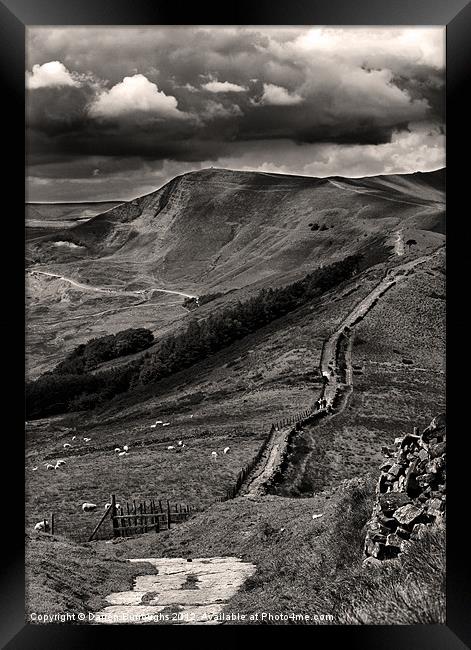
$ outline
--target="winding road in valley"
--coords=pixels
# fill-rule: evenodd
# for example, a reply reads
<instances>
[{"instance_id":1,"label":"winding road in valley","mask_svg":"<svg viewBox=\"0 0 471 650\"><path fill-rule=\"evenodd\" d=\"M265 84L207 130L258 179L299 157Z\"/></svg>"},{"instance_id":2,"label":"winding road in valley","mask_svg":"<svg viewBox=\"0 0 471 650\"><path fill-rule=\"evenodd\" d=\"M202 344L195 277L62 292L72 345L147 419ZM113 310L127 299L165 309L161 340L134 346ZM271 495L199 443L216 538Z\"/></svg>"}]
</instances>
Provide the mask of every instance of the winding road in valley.
<instances>
[{"instance_id":1,"label":"winding road in valley","mask_svg":"<svg viewBox=\"0 0 471 650\"><path fill-rule=\"evenodd\" d=\"M347 397L353 388L353 372L351 358L351 333L354 326L363 319L381 297L391 288L404 280L412 272L414 268L428 261L438 253L439 249L433 253L416 258L388 270L382 279L372 290L369 294L359 301L356 305L341 322L324 344L320 362L320 369L323 375L327 375L329 379L323 394L328 404L334 404L335 399L338 403L329 417L334 417L344 410L348 401ZM247 497L257 497L266 493L265 486L279 471L287 449L290 435L293 430L292 424L273 433L259 462L250 474L240 491L240 495ZM346 337L347 344L344 353L345 370L342 374L340 366L339 344L342 337ZM344 396L338 401L338 395Z\"/></svg>"},{"instance_id":2,"label":"winding road in valley","mask_svg":"<svg viewBox=\"0 0 471 650\"><path fill-rule=\"evenodd\" d=\"M125 296L141 297L143 294L147 294L151 295L155 292L159 292L181 296L187 298L196 298L196 295L174 290L170 290L162 288L154 288L132 291L121 290L104 287L96 287L92 285L81 283L69 278L56 273L36 270L29 270L30 275L43 275L62 280L77 288L88 291L98 292L108 294L117 294Z\"/></svg>"}]
</instances>

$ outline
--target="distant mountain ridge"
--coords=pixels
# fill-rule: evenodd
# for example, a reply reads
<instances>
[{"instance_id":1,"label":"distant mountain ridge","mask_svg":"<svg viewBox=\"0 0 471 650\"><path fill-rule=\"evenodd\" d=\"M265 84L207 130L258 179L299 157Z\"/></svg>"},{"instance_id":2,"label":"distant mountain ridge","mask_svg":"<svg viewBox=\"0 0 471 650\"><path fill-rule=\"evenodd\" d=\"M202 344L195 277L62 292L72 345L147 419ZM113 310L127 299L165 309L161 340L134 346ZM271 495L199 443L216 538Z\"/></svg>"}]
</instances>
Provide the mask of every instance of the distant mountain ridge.
<instances>
[{"instance_id":1,"label":"distant mountain ridge","mask_svg":"<svg viewBox=\"0 0 471 650\"><path fill-rule=\"evenodd\" d=\"M272 278L299 275L314 267L365 249L386 255L393 245L394 234L399 228L410 233L411 238L423 240L423 246L436 246L444 232L445 202L444 188L445 170L423 173L355 178L338 177L322 178L209 168L177 176L156 191L118 205L88 220L37 242L34 253L40 261L73 262L83 259L117 265L125 264L131 276L134 269L165 282L167 286L205 287L231 289ZM76 249L53 246L55 241L71 241L82 248Z\"/></svg>"}]
</instances>

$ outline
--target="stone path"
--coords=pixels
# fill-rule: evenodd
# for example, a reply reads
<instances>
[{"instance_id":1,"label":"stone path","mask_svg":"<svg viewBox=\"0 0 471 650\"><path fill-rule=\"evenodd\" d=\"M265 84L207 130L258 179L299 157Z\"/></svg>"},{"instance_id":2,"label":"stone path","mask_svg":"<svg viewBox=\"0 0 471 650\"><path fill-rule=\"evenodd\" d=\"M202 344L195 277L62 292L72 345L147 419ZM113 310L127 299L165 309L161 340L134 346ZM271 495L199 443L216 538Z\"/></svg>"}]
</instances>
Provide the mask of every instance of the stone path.
<instances>
[{"instance_id":1,"label":"stone path","mask_svg":"<svg viewBox=\"0 0 471 650\"><path fill-rule=\"evenodd\" d=\"M351 391L353 387L353 373L351 357L351 349L352 341L349 332L359 321L363 319L376 303L388 290L402 281L412 272L415 267L431 259L440 252L441 247L432 253L416 258L396 267L389 269L381 281L364 298L360 300L341 322L324 344L320 362L320 367L323 374L329 376L329 380L325 387L323 397L331 404L339 393L339 388L346 388ZM289 425L274 433L256 468L251 473L239 492L240 496L251 497L262 496L265 492L265 485L279 470L282 461L288 447L288 440L294 426ZM345 382L341 381L338 365L337 353L340 336L349 334L345 354L346 367L345 374ZM348 401L345 393L340 403L330 417L334 417L344 410Z\"/></svg>"},{"instance_id":2,"label":"stone path","mask_svg":"<svg viewBox=\"0 0 471 650\"><path fill-rule=\"evenodd\" d=\"M185 558L163 558L131 559L130 562L146 562L157 568L157 574L136 576L133 590L109 594L106 599L110 604L97 613L94 622L101 624L146 623L177 624L218 624L222 621L217 619L224 606L256 569L255 565L243 561L236 557L212 557L208 558L195 558L189 561Z\"/></svg>"}]
</instances>

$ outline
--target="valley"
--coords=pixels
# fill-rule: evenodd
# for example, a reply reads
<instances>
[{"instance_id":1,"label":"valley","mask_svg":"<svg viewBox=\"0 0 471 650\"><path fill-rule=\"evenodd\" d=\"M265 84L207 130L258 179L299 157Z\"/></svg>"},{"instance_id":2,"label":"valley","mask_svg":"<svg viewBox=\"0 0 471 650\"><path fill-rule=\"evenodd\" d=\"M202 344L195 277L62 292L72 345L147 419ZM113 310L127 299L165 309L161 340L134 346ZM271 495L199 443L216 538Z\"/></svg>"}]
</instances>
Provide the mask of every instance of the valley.
<instances>
[{"instance_id":1,"label":"valley","mask_svg":"<svg viewBox=\"0 0 471 650\"><path fill-rule=\"evenodd\" d=\"M215 170L205 170L178 177L153 194L119 205L90 220L28 244L30 263L27 268L28 372L32 378L53 367L81 342L130 327L147 327L157 340L255 295L262 289L285 286L354 253L362 256L359 270L351 278L193 365L149 385L136 387L90 410L28 421L26 425L27 526L31 526L46 513L54 511L58 533L83 544L97 520L79 509L83 500L104 505L112 492L122 501L155 497L191 504L204 510L173 532L123 541L119 546L119 557L182 557L205 553L236 555L264 565L254 544L267 551L284 531L303 540L299 549L311 544L324 548L328 534L323 519L312 525L311 511L323 513L335 529L337 504L344 498L341 485L375 473L382 460L382 447L416 426L425 426L444 406L445 229L442 172L362 179L319 179ZM287 439L285 430L280 431L255 474L255 485L230 502L218 503L242 469L256 454L275 421L291 417L312 406L323 392L322 371L329 374L335 371L323 394L336 405L335 412ZM263 591L262 609L280 602L279 582L272 590ZM190 311L183 306L184 298L221 294ZM224 535L232 515L240 523L242 537L236 541L235 529L224 546ZM44 464L62 457L66 462L61 470L47 471ZM338 357L339 339L347 332L346 360ZM96 372L128 362L125 358L101 364ZM113 450L129 444L129 455L119 459ZM180 454L171 449L179 439L186 443ZM131 357L135 361L154 351L152 347ZM59 239L77 247L53 246ZM209 520L212 536L200 525ZM169 422L165 429L155 421Z\"/></svg>"}]
</instances>

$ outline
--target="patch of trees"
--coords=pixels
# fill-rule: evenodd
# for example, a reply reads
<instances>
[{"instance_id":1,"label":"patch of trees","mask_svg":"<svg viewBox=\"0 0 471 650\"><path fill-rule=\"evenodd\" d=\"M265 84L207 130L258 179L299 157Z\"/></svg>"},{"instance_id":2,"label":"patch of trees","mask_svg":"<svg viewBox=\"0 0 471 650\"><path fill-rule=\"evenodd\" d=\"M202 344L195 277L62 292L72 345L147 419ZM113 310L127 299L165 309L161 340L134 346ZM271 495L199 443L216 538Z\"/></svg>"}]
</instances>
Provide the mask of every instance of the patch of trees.
<instances>
[{"instance_id":1,"label":"patch of trees","mask_svg":"<svg viewBox=\"0 0 471 650\"><path fill-rule=\"evenodd\" d=\"M53 371L28 384L26 388L26 418L33 418L69 411L92 409L119 394L138 387L154 383L202 360L262 327L283 316L332 289L359 271L362 255L353 255L331 265L317 269L300 280L284 287L263 289L254 297L221 310L202 320L192 320L185 330L168 336L161 340L154 351L123 366L102 371L95 374L86 371L80 360L84 357L96 365L96 360L119 350L116 340L127 339L129 330L90 341L86 344L77 348L68 358L68 372L64 371L65 361Z\"/></svg>"},{"instance_id":2,"label":"patch of trees","mask_svg":"<svg viewBox=\"0 0 471 650\"><path fill-rule=\"evenodd\" d=\"M88 410L108 401L116 395L127 391L131 386L132 380L139 371L141 360L95 374L90 373L76 374L56 374L52 372L45 374L36 380L26 384L26 419L49 416L70 411Z\"/></svg>"},{"instance_id":3,"label":"patch of trees","mask_svg":"<svg viewBox=\"0 0 471 650\"><path fill-rule=\"evenodd\" d=\"M73 375L82 374L96 368L100 363L141 351L148 348L154 341L154 337L151 331L144 328L130 328L113 335L107 335L92 339L86 343L78 346L53 370L53 374L64 375Z\"/></svg>"},{"instance_id":4,"label":"patch of trees","mask_svg":"<svg viewBox=\"0 0 471 650\"><path fill-rule=\"evenodd\" d=\"M324 231L330 228L333 228L333 226L328 226L324 223L325 224L320 225L316 222L317 223L309 223L308 225L312 232L319 231Z\"/></svg>"}]
</instances>

